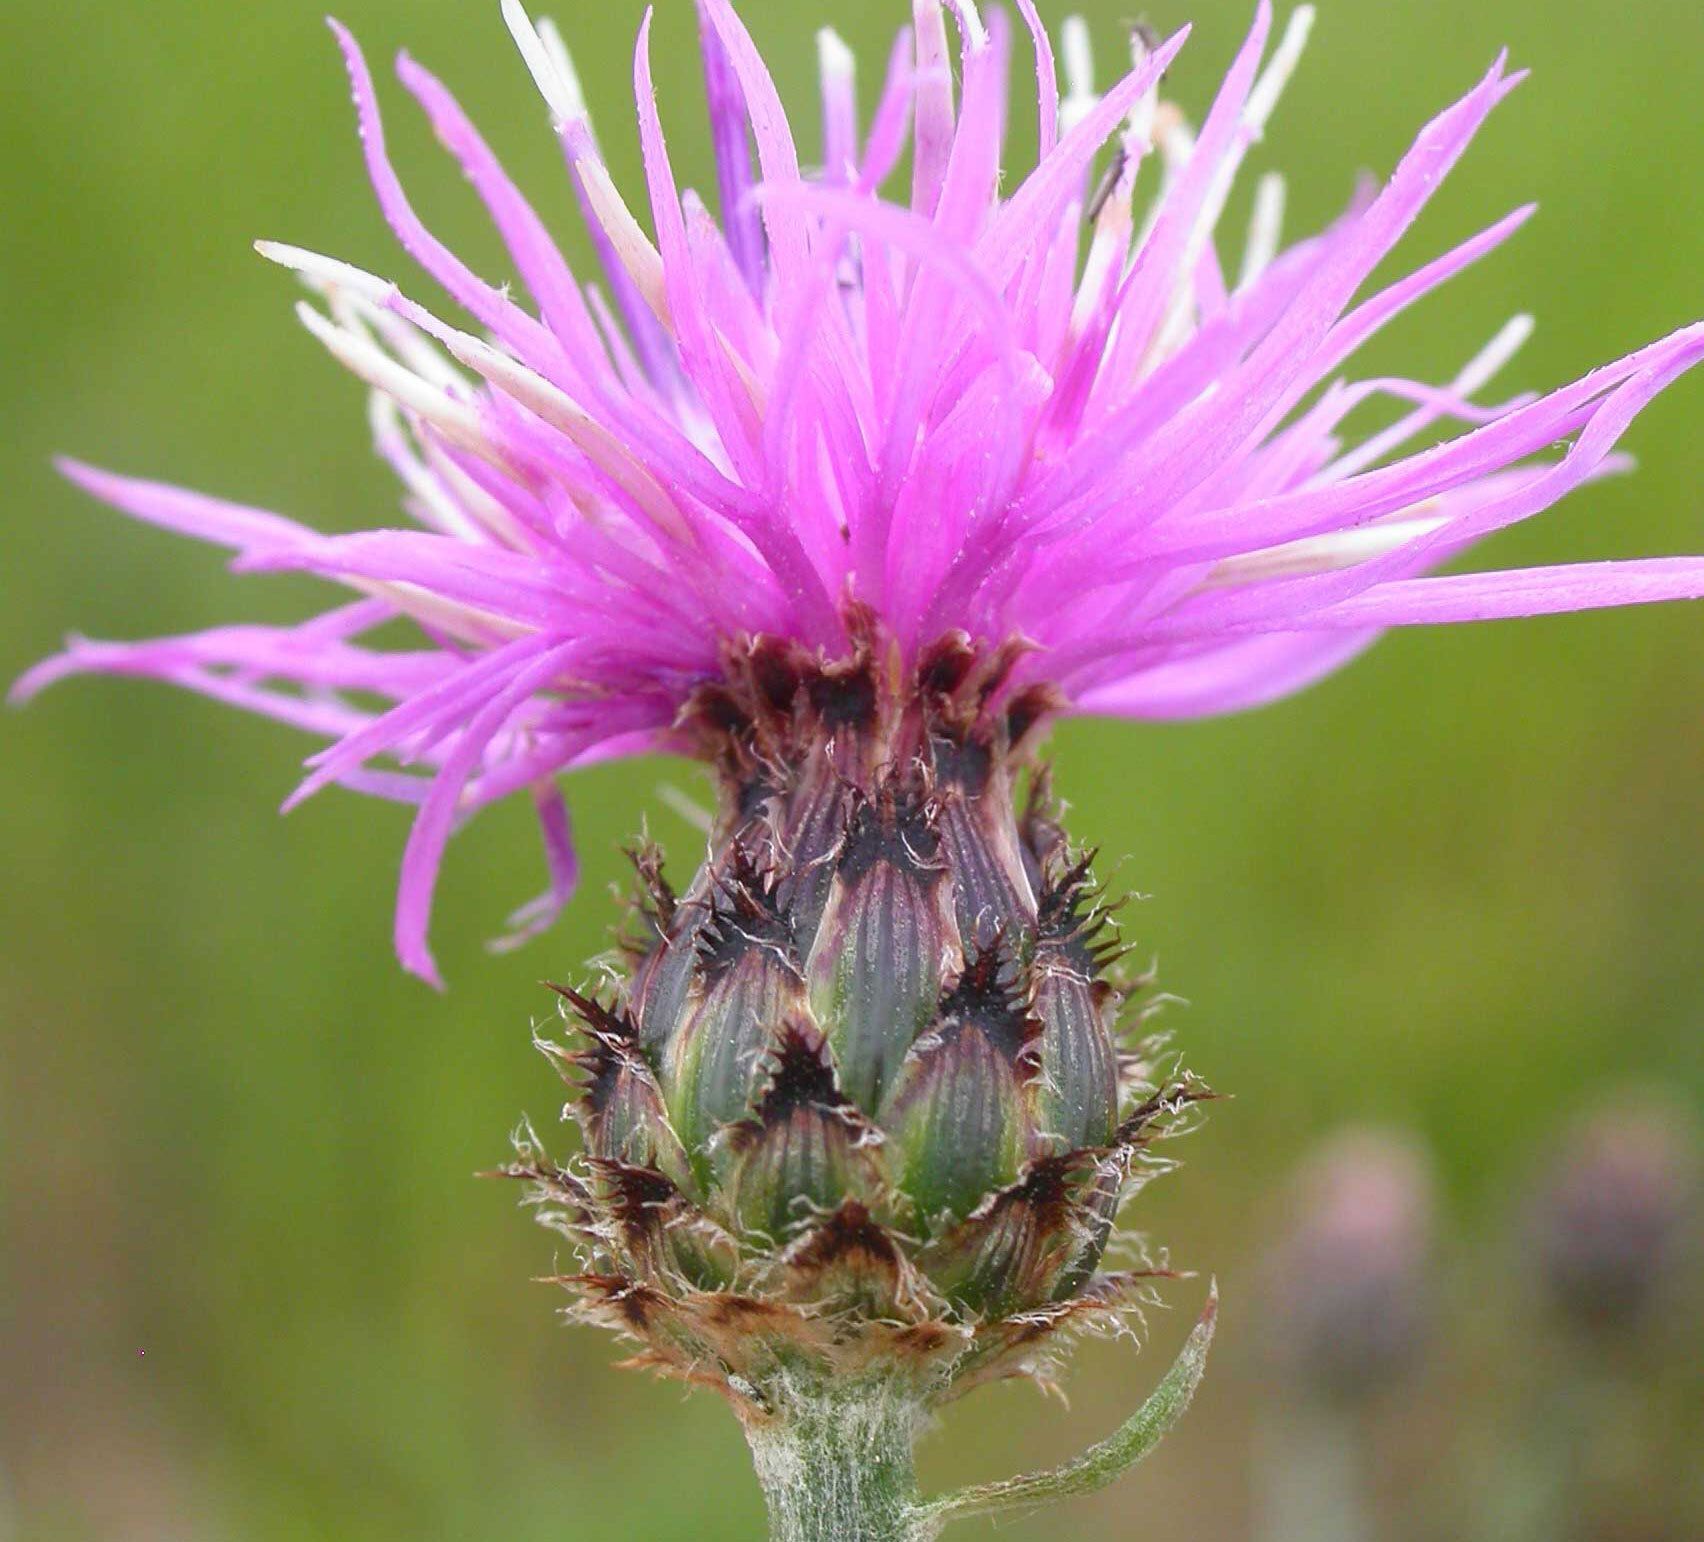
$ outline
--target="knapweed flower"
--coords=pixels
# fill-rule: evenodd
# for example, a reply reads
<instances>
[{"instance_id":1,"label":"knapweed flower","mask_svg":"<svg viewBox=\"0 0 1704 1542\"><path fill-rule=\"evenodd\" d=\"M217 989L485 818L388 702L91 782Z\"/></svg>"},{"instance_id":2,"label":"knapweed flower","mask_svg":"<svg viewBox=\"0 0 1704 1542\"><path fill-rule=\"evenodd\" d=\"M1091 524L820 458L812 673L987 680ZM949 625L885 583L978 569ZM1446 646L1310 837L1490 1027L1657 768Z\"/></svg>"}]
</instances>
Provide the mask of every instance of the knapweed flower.
<instances>
[{"instance_id":1,"label":"knapweed flower","mask_svg":"<svg viewBox=\"0 0 1704 1542\"><path fill-rule=\"evenodd\" d=\"M567 1055L588 1153L570 1170L528 1148L518 1168L580 1251L583 1310L642 1340L649 1364L720 1387L745 1417L786 1536L931 1536L947 1512L909 1507L909 1438L921 1409L989 1377L1045 1368L1053 1330L1116 1310L1143 1272L1101 1268L1119 1202L1158 1163L1150 1147L1202 1093L1114 1037L1121 988L1095 893L1040 784L1019 807L1018 774L1045 725L1066 712L1158 719L1230 711L1282 697L1342 664L1385 628L1704 596L1704 558L1432 576L1468 547L1617 466L1614 445L1640 408L1704 354L1704 326L1687 329L1540 399L1475 400L1527 331L1517 318L1443 386L1338 374L1380 328L1514 233L1523 209L1384 289L1362 291L1517 79L1501 61L1327 230L1282 247L1283 183L1267 177L1232 266L1218 236L1232 186L1298 60L1313 15L1299 9L1271 52L1267 3L1198 128L1159 92L1184 39L1135 38L1131 68L1099 92L1080 23L1064 33L1064 91L1033 0L1015 0L1034 63L1037 163L1002 178L1013 24L969 0L915 0L866 123L848 49L822 33L821 141L803 152L775 85L728 0L698 0L720 215L678 184L652 88L648 17L633 64L645 197L625 197L607 172L562 38L505 0L505 16L547 105L603 274L585 282L442 83L405 57L399 75L486 205L526 299L471 269L430 233L390 163L369 67L341 27L371 181L401 244L473 322L463 331L388 281L295 248L263 247L318 291L302 322L372 389L372 427L416 526L329 537L278 515L71 465L73 480L136 517L234 548L238 570L310 572L356 597L297 627L238 626L139 644L76 643L21 683L24 695L78 670L157 676L328 736L292 802L335 784L419 806L404 858L395 932L404 964L431 979L430 894L451 831L487 804L523 792L538 804L552 881L517 929L543 926L572 891L575 868L559 773L657 749L695 753L716 768L720 799L704 867L678 895L642 848L639 917L612 1000L570 991L585 1046ZM1391 427L1348 443L1348 415L1369 399L1400 404ZM382 646L373 634L412 621L413 646ZM1102 1481L1106 1450L1060 1482Z\"/></svg>"},{"instance_id":2,"label":"knapweed flower","mask_svg":"<svg viewBox=\"0 0 1704 1542\"><path fill-rule=\"evenodd\" d=\"M237 571L311 571L356 592L356 601L295 627L238 626L133 645L80 641L19 683L22 696L78 670L155 676L331 737L292 802L333 783L419 805L401 881L396 940L408 968L433 978L425 928L439 859L452 827L518 791L538 800L553 885L523 922L542 923L572 888L574 864L556 773L623 755L704 747L689 707L760 636L845 659L871 626L909 672L945 637L1013 651L997 689L1061 712L1161 719L1231 711L1294 692L1360 652L1382 628L1628 604L1704 594L1704 561L1650 560L1432 577L1431 569L1617 465L1613 444L1647 401L1704 354L1704 327L1691 327L1540 399L1483 406L1472 400L1528 330L1518 318L1445 386L1335 376L1380 327L1509 238L1532 211L1522 209L1384 290L1356 298L1518 77L1499 61L1470 93L1428 125L1388 180L1323 232L1281 249L1282 182L1265 178L1239 262L1228 267L1218 230L1231 186L1297 61L1312 15L1298 10L1268 64L1266 5L1198 131L1158 91L1184 39L1136 43L1131 71L1097 93L1081 25L1066 26L1062 97L1052 48L1028 0L1019 0L1036 63L1040 153L1034 170L1001 186L1010 28L969 1L921 0L893 52L874 117L860 127L852 57L823 32L820 150L808 167L773 82L727 0L699 0L721 218L677 184L652 90L647 21L634 63L647 198L637 211L609 177L559 34L505 10L550 113L605 274L585 284L442 84L405 56L399 74L488 207L531 305L471 270L430 234L391 167L367 64L341 28L377 199L405 248L484 331L457 331L392 284L307 253L266 246L324 294L302 321L373 389L374 436L419 527L328 537L281 516L69 464L67 475L128 514L235 549ZM1369 397L1410 408L1384 433L1346 445L1337 429ZM396 652L361 640L398 615L418 623L418 645ZM942 11L960 30L956 83ZM1443 423L1468 430L1415 451ZM910 187L893 175L909 146Z\"/></svg>"}]
</instances>

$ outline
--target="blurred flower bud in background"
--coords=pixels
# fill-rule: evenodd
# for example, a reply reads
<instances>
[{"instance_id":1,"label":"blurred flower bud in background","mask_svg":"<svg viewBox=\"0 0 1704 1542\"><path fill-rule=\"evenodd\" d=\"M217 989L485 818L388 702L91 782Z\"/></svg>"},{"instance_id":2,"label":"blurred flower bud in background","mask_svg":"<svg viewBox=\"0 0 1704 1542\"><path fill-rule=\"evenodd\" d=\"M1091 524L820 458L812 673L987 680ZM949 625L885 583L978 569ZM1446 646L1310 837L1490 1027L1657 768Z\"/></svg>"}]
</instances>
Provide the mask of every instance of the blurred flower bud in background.
<instances>
[{"instance_id":1,"label":"blurred flower bud in background","mask_svg":"<svg viewBox=\"0 0 1704 1542\"><path fill-rule=\"evenodd\" d=\"M1434 1190L1430 1160L1414 1138L1393 1130L1349 1129L1330 1137L1307 1154L1292 1180L1277 1234L1262 1265L1258 1306L1269 1382L1252 1455L1253 1533L1258 1542L1358 1542L1384 1535L1385 1507L1374 1480L1383 1463L1368 1425L1372 1403L1413 1376L1431 1340L1434 1314Z\"/></svg>"},{"instance_id":2,"label":"blurred flower bud in background","mask_svg":"<svg viewBox=\"0 0 1704 1542\"><path fill-rule=\"evenodd\" d=\"M1286 1231L1267 1259L1264 1286L1269 1351L1286 1384L1326 1397L1355 1399L1378 1393L1410 1370L1425 1349L1432 1319L1434 1205L1432 1175L1426 1155L1411 1138L1393 1132L1352 1129L1317 1147L1295 1176Z\"/></svg>"},{"instance_id":3,"label":"blurred flower bud in background","mask_svg":"<svg viewBox=\"0 0 1704 1542\"><path fill-rule=\"evenodd\" d=\"M1526 1225L1526 1251L1541 1285L1556 1307L1578 1326L1594 1332L1626 1331L1645 1323L1666 1295L1677 1289L1698 1219L1701 1168L1699 1131L1684 1109L1659 1097L1634 1094L1576 1121L1552 1154L1530 1199Z\"/></svg>"},{"instance_id":4,"label":"blurred flower bud in background","mask_svg":"<svg viewBox=\"0 0 1704 1542\"><path fill-rule=\"evenodd\" d=\"M1550 1310L1508 1317L1501 1336L1528 1349L1502 1431L1482 1438L1495 1460L1486 1498L1487 1535L1511 1542L1687 1542L1704 1534L1704 1486L1697 1456L1704 1433L1704 1403L1698 1395L1701 1340L1697 1312L1685 1306L1700 1284L1696 1246L1703 1167L1698 1122L1686 1104L1653 1090L1623 1089L1604 1095L1540 1146L1508 1238L1517 1255L1513 1283Z\"/></svg>"}]
</instances>

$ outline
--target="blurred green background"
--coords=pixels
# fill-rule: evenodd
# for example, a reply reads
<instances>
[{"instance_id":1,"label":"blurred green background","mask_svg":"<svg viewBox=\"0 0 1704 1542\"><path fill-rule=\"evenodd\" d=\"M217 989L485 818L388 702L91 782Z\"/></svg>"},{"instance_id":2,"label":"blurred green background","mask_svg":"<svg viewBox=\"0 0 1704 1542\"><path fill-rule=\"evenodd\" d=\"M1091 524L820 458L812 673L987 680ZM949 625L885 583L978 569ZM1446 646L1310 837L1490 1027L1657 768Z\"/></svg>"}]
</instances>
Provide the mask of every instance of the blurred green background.
<instances>
[{"instance_id":1,"label":"blurred green background","mask_svg":"<svg viewBox=\"0 0 1704 1542\"><path fill-rule=\"evenodd\" d=\"M645 817L688 865L698 840L655 793L696 773L662 762L583 774L572 785L588 877L566 924L517 958L479 947L539 876L525 811L499 810L452 849L435 930L451 991L436 997L393 965L388 928L405 811L335 794L276 819L307 741L160 687L101 681L63 688L0 728L0 1132L6 1172L0 1311L0 1534L35 1539L750 1538L762 1523L736 1427L716 1401L612 1371L612 1343L554 1323L550 1244L498 1186L475 1182L523 1108L548 1122L561 1098L526 1029L549 1008L539 985L603 946L618 845ZM1322 1133L1367 1120L1409 1128L1430 1146L1442 1188L1437 1288L1446 1332L1427 1366L1363 1417L1384 1537L1515 1536L1476 1519L1531 1461L1537 1414L1564 1386L1619 1389L1587 1400L1575 1519L1595 1537L1701 1536L1699 1312L1660 1314L1641 1341L1583 1355L1537 1305L1515 1216L1567 1120L1624 1082L1657 1086L1687 1110L1704 1103L1704 610L1679 608L1397 635L1346 674L1277 709L1193 727L1066 726L1055 738L1059 785L1117 883L1145 893L1127 924L1190 1006L1170 1018L1196 1068L1233 1094L1143 1204L1177 1264L1219 1274L1226 1303L1219 1361L1196 1411L1160 1456L1115 1491L1002 1535L1249 1537L1259 1429L1287 1394L1267 1384L1259 1258L1280 1222L1284 1174ZM309 0L1 6L0 451L7 503L0 675L13 676L73 627L119 638L302 610L306 586L224 575L219 554L122 521L55 480L48 457L61 450L348 528L391 518L393 487L368 452L360 394L291 322L292 284L248 252L257 235L295 241L426 287L396 253L365 188L339 63ZM1516 244L1379 340L1370 367L1444 379L1513 311L1536 311L1541 330L1506 378L1510 391L1556 382L1704 313L1704 212L1697 181L1704 12L1693 0L1440 0L1429 4L1326 0L1315 42L1257 165L1289 172L1296 230L1327 219L1363 167L1386 172L1421 121L1475 78L1502 44L1534 70L1403 251L1409 264L1532 196L1542 217ZM1064 1455L1122 1417L1172 1354L1204 1288L1174 1285L1145 1352L1096 1344L1079 1357L1068 1415L1024 1388L997 1389L954 1411L923 1454L929 1484L971 1480ZM1629 437L1644 466L1495 545L1503 563L1701 550L1701 380L1658 402ZM567 210L555 147L491 0L343 0L341 15L379 55L404 44L445 75L547 210ZM742 8L814 144L813 31L829 15L875 70L901 7L748 0ZM637 175L627 83L637 0L562 10L618 179ZM396 92L388 97L399 157L431 221L491 275L505 270L472 199ZM687 0L662 0L657 70L683 180L710 183ZM1246 0L1156 0L1152 21L1199 23L1170 89L1198 111L1248 20ZM1103 59L1116 53L1127 0L1086 0Z\"/></svg>"}]
</instances>

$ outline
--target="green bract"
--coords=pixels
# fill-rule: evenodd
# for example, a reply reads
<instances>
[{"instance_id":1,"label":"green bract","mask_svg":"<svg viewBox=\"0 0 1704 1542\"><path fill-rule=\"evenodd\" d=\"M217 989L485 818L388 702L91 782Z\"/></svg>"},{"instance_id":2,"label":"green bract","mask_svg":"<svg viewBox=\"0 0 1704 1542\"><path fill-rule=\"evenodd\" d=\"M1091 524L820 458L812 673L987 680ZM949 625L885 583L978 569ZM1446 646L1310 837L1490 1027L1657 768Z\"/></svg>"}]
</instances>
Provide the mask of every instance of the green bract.
<instances>
[{"instance_id":1,"label":"green bract","mask_svg":"<svg viewBox=\"0 0 1704 1542\"><path fill-rule=\"evenodd\" d=\"M1017 794L1048 695L1007 686L1019 648L977 651L963 635L942 639L909 671L867 617L853 657L829 664L794 643L760 638L729 650L725 682L699 691L685 719L718 769L720 801L707 860L682 896L668 887L654 848L635 852L641 891L614 994L561 990L582 1041L573 1049L545 1046L572 1083L585 1154L564 1167L545 1159L529 1129L513 1174L531 1180L546 1217L578 1245L577 1312L641 1341L640 1363L722 1389L748 1418L763 1419L802 1375L897 1378L920 1407L1000 1375L1048 1373L1063 1328L1113 1325L1154 1270L1102 1267L1119 1205L1158 1164L1148 1150L1206 1090L1189 1078L1155 1081L1153 1041L1121 1047L1118 948L1084 859L1071 852L1040 772Z\"/></svg>"}]
</instances>

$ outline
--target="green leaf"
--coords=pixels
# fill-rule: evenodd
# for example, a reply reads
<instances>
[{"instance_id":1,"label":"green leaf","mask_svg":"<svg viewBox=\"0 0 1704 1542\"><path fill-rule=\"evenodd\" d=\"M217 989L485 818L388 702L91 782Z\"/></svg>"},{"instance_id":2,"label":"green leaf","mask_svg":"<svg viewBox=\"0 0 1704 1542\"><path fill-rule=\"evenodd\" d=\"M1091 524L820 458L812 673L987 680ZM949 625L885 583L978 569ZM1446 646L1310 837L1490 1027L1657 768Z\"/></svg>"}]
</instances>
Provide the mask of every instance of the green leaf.
<instances>
[{"instance_id":1,"label":"green leaf","mask_svg":"<svg viewBox=\"0 0 1704 1542\"><path fill-rule=\"evenodd\" d=\"M1051 1471L973 1486L917 1507L918 1537L931 1538L951 1522L1044 1504L1103 1489L1152 1451L1185 1413L1202 1378L1216 1325L1219 1293L1213 1283L1200 1319L1165 1377L1143 1405L1118 1430L1073 1461Z\"/></svg>"}]
</instances>

